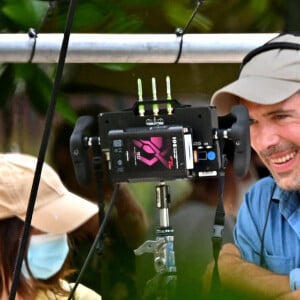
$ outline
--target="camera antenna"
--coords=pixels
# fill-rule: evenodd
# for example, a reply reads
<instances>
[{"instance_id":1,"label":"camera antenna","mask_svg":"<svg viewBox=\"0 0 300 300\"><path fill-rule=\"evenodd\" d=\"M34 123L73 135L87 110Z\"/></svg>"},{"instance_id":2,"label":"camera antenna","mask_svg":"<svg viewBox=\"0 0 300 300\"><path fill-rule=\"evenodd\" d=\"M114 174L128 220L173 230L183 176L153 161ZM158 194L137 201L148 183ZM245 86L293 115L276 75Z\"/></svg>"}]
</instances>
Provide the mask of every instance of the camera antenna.
<instances>
[{"instance_id":1,"label":"camera antenna","mask_svg":"<svg viewBox=\"0 0 300 300\"><path fill-rule=\"evenodd\" d=\"M172 98L171 93L171 89L170 76L166 76L166 84L167 100L167 112L170 116L172 114L173 110L171 102Z\"/></svg>"},{"instance_id":2,"label":"camera antenna","mask_svg":"<svg viewBox=\"0 0 300 300\"><path fill-rule=\"evenodd\" d=\"M140 78L137 79L138 93L138 103L139 101L138 110L139 114L142 118L145 114L145 106L142 104L140 103L143 103L143 95L142 86L142 82Z\"/></svg>"},{"instance_id":3,"label":"camera antenna","mask_svg":"<svg viewBox=\"0 0 300 300\"><path fill-rule=\"evenodd\" d=\"M153 76L152 79L152 86L153 102L153 112L154 116L158 116L159 112L159 107L157 103L157 97L156 84L156 80Z\"/></svg>"}]
</instances>

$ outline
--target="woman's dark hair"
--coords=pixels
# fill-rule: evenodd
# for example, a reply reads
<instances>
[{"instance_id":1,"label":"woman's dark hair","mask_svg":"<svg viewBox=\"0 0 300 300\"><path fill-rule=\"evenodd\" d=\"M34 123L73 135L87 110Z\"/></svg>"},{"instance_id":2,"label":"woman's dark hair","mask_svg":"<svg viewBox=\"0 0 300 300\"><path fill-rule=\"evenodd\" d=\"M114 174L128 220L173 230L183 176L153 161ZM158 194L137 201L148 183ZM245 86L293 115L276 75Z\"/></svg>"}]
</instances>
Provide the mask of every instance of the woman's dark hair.
<instances>
[{"instance_id":1,"label":"woman's dark hair","mask_svg":"<svg viewBox=\"0 0 300 300\"><path fill-rule=\"evenodd\" d=\"M1 272L0 283L0 296L4 293L9 293L11 283L20 241L21 241L24 224L24 222L16 217L9 218L0 220L0 268ZM68 292L61 287L60 280L73 272L68 267L68 262L66 262L61 270L51 278L46 280L39 280L32 277L30 283L21 273L18 284L18 289L17 293L25 299L29 298L30 295L38 290L51 291L56 294L62 295L66 295ZM27 264L26 254L25 256L25 260Z\"/></svg>"},{"instance_id":2,"label":"woman's dark hair","mask_svg":"<svg viewBox=\"0 0 300 300\"><path fill-rule=\"evenodd\" d=\"M1 275L0 286L0 296L4 292L9 293L10 286L13 275L19 244L22 234L24 223L19 219L15 217L11 218L0 220L0 257L1 255L0 264ZM26 280L22 274L20 278L18 287L19 293L25 296L30 295L32 291L31 287Z\"/></svg>"}]
</instances>

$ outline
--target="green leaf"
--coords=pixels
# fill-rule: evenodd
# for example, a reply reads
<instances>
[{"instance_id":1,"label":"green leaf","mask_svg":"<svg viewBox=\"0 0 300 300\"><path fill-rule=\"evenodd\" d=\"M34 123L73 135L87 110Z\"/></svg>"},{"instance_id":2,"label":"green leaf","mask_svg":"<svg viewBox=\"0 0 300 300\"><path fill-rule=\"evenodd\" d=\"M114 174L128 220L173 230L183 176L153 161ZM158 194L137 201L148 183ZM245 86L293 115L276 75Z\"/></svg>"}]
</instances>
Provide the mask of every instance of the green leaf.
<instances>
[{"instance_id":1,"label":"green leaf","mask_svg":"<svg viewBox=\"0 0 300 300\"><path fill-rule=\"evenodd\" d=\"M49 76L39 65L31 64L23 64L18 66L18 76L20 81L20 79L24 80L26 87L26 91L28 95L30 101L33 107L39 114L44 115L46 114L48 109L52 94L53 88L53 81ZM70 122L74 122L77 117L73 109L69 104L63 94L59 92L56 101L56 109L61 115L65 119Z\"/></svg>"},{"instance_id":2,"label":"green leaf","mask_svg":"<svg viewBox=\"0 0 300 300\"><path fill-rule=\"evenodd\" d=\"M123 63L125 64L109 63L105 63L101 64L94 64L105 69L107 69L113 71L119 71L117 72L124 71L129 71L136 68L137 66L137 64L129 64Z\"/></svg>"},{"instance_id":3,"label":"green leaf","mask_svg":"<svg viewBox=\"0 0 300 300\"><path fill-rule=\"evenodd\" d=\"M18 1L12 0L2 7L2 14L19 26L22 27L23 31L27 31L29 27L30 28L38 28L42 21L47 9L47 3L36 1L29 1L31 0L23 1Z\"/></svg>"},{"instance_id":4,"label":"green leaf","mask_svg":"<svg viewBox=\"0 0 300 300\"><path fill-rule=\"evenodd\" d=\"M251 5L253 10L254 10L256 14L260 14L266 12L268 9L269 0L253 0L250 2L250 6Z\"/></svg>"},{"instance_id":5,"label":"green leaf","mask_svg":"<svg viewBox=\"0 0 300 300\"><path fill-rule=\"evenodd\" d=\"M189 6L188 8L180 4L177 4L173 3L170 7L166 8L166 16L169 22L174 25L175 28L184 28L190 19L192 12L192 10ZM212 27L212 23L208 18L203 15L199 13L194 17L194 18L191 23L189 29L191 28L195 28L199 31L203 31L208 32Z\"/></svg>"},{"instance_id":6,"label":"green leaf","mask_svg":"<svg viewBox=\"0 0 300 300\"><path fill-rule=\"evenodd\" d=\"M57 106L56 104L57 110L63 118L63 119L67 121L71 124L75 124L76 121L78 117L75 111L70 105L67 101L67 100L63 95L59 95L57 101Z\"/></svg>"}]
</instances>

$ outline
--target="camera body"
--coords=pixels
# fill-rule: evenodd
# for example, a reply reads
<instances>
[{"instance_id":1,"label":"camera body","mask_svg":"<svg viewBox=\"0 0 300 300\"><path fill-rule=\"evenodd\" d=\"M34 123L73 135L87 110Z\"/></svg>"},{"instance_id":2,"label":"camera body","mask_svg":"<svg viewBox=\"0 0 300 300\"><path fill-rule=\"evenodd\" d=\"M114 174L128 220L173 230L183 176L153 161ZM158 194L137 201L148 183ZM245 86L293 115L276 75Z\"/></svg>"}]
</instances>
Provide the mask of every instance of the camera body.
<instances>
[{"instance_id":1,"label":"camera body","mask_svg":"<svg viewBox=\"0 0 300 300\"><path fill-rule=\"evenodd\" d=\"M90 116L82 116L78 118L70 140L70 150L76 176L78 183L85 186L90 180L91 175L87 150L91 145L95 151L104 155L112 181L118 182L162 181L188 178L217 177L224 174L227 161L224 148L228 142L234 146L233 164L236 175L240 177L245 176L249 167L251 154L250 147L249 115L246 107L242 105L233 106L230 114L222 117L217 116L216 107L210 106L193 107L181 104L175 100L162 100L137 102L133 108L121 111L99 113L97 119L98 130L99 136L88 137L86 132L95 120Z\"/></svg>"},{"instance_id":2,"label":"camera body","mask_svg":"<svg viewBox=\"0 0 300 300\"><path fill-rule=\"evenodd\" d=\"M160 113L156 116L150 113L142 116L138 114L138 107L125 111L100 113L98 117L98 124L102 150L105 155L112 180L116 182L126 182L165 180L172 180L182 178L188 178L208 176L217 176L221 165L221 155L218 140L215 136L215 131L218 127L218 120L215 106L199 107L181 106L173 103L173 110L170 115L164 109L160 109Z\"/></svg>"}]
</instances>

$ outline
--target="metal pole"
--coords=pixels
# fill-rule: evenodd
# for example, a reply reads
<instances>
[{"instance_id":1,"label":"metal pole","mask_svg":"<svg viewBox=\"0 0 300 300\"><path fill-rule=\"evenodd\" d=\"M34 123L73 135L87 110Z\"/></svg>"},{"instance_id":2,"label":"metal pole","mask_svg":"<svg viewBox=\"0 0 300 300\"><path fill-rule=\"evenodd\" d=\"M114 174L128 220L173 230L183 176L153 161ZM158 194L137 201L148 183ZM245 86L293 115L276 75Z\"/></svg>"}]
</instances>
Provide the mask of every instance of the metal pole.
<instances>
[{"instance_id":1,"label":"metal pole","mask_svg":"<svg viewBox=\"0 0 300 300\"><path fill-rule=\"evenodd\" d=\"M74 33L70 37L68 53L66 59L66 63L174 63L177 57L179 50L181 37L174 34L78 34ZM271 39L277 35L277 33L268 33L266 34L187 34L183 35L182 52L178 63L239 63L247 52ZM0 34L0 62L21 63L26 63L30 59L35 39L26 34ZM34 63L57 63L63 38L63 34L58 34L39 34L36 40L36 46L32 61Z\"/></svg>"}]
</instances>

